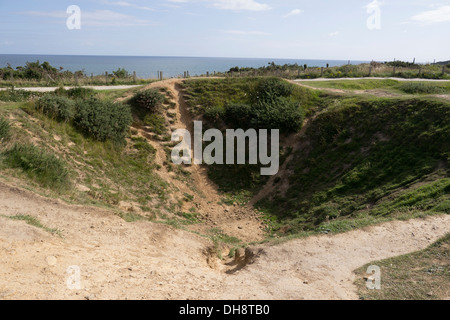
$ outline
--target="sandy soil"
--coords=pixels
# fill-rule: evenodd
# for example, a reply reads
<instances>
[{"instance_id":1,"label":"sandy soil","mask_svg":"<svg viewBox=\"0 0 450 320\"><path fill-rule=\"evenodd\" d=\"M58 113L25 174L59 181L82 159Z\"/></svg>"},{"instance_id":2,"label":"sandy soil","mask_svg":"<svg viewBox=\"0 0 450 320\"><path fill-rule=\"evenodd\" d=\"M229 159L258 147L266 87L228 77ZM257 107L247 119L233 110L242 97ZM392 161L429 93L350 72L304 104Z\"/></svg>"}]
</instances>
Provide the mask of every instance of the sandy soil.
<instances>
[{"instance_id":1,"label":"sandy soil","mask_svg":"<svg viewBox=\"0 0 450 320\"><path fill-rule=\"evenodd\" d=\"M45 226L61 230L62 238L22 222L0 217L0 299L344 299L356 299L353 270L369 262L410 252L424 248L450 230L450 216L440 216L402 222L394 222L337 235L326 235L294 240L278 245L261 245L248 250L247 257L235 264L230 260L220 261L207 252L211 244L204 238L191 233L174 229L168 226L146 222L127 223L110 212L96 208L67 205L57 200L46 199L23 190L0 183L0 206L2 215L28 215L38 218ZM70 289L71 275L67 269L72 266L78 266L80 271L81 289Z\"/></svg>"},{"instance_id":2,"label":"sandy soil","mask_svg":"<svg viewBox=\"0 0 450 320\"><path fill-rule=\"evenodd\" d=\"M218 259L210 240L193 233L146 221L127 223L110 211L92 207L68 205L59 200L45 198L22 189L0 182L0 299L266 299L357 299L353 270L369 262L420 250L450 231L450 216L437 216L424 219L388 223L337 235L326 235L288 241L279 245L263 244L238 251L235 258ZM195 231L204 232L213 226L246 240L262 239L261 225L251 208L222 207L216 204L220 197L216 187L207 179L205 169L200 166L192 166L193 185L199 190L198 198L203 224L193 227ZM171 90L177 102L177 128L189 127L189 119L176 86L178 80L168 80L153 86L164 85ZM60 235L53 235L41 229L4 216L27 215L37 218L45 227L60 229ZM178 188L180 195L188 189L192 195L193 188L175 179L171 173L162 170L161 175ZM80 270L80 287L73 287L74 274L70 270ZM161 146L154 143L158 151L157 159L163 161ZM228 253L225 247L223 255Z\"/></svg>"}]
</instances>

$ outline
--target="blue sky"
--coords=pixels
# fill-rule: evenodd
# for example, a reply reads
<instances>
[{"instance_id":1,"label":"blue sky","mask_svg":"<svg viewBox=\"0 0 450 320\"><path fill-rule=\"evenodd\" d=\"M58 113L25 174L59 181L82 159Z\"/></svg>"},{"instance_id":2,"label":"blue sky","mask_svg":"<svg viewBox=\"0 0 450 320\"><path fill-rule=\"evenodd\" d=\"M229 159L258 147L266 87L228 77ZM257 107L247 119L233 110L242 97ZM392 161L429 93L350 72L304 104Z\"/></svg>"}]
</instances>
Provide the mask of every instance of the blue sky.
<instances>
[{"instance_id":1,"label":"blue sky","mask_svg":"<svg viewBox=\"0 0 450 320\"><path fill-rule=\"evenodd\" d=\"M411 60L415 58L421 62L450 59L450 1L418 0L351 0L336 1L316 0L312 1L294 0L167 0L153 1L131 0L96 0L92 1L76 0L65 1L33 0L0 1L0 53L40 54L113 55L239 57L363 60ZM67 9L72 4L81 8L81 30L69 30L66 25ZM367 23L372 14L366 10L370 3L380 9L380 29L369 29Z\"/></svg>"}]
</instances>

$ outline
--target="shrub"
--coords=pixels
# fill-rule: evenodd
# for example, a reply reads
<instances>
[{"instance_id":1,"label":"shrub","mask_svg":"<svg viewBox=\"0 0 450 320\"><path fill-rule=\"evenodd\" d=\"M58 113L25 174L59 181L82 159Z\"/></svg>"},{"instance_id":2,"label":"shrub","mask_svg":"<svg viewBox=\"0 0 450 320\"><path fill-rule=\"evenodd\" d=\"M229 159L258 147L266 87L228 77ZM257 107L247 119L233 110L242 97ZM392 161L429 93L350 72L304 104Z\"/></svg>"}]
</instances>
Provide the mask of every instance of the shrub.
<instances>
[{"instance_id":1,"label":"shrub","mask_svg":"<svg viewBox=\"0 0 450 320\"><path fill-rule=\"evenodd\" d=\"M249 125L253 128L264 129L278 129L282 132L288 133L289 132L295 132L301 129L304 117L304 113L299 104L299 103L291 101L285 98L277 98L272 101L267 101L259 103L252 108L252 111L254 115Z\"/></svg>"},{"instance_id":2,"label":"shrub","mask_svg":"<svg viewBox=\"0 0 450 320\"><path fill-rule=\"evenodd\" d=\"M247 129L251 128L258 129L278 129L283 133L295 132L301 129L304 117L304 111L297 102L293 102L285 98L276 98L270 101L264 101L252 106L245 104L230 104L226 107L225 120L228 124L237 128Z\"/></svg>"},{"instance_id":3,"label":"shrub","mask_svg":"<svg viewBox=\"0 0 450 320\"><path fill-rule=\"evenodd\" d=\"M79 87L75 87L70 89L66 92L68 97L74 99L85 99L90 97L94 95L95 93L94 89L88 88Z\"/></svg>"},{"instance_id":4,"label":"shrub","mask_svg":"<svg viewBox=\"0 0 450 320\"><path fill-rule=\"evenodd\" d=\"M206 119L208 119L212 121L218 121L218 120L223 118L226 114L226 112L224 108L219 106L214 106L207 109L206 110L204 115Z\"/></svg>"},{"instance_id":5,"label":"shrub","mask_svg":"<svg viewBox=\"0 0 450 320\"><path fill-rule=\"evenodd\" d=\"M255 116L251 106L247 104L241 103L231 103L226 106L225 116L225 120L228 124L237 128L245 128L245 129L249 128L253 117Z\"/></svg>"},{"instance_id":6,"label":"shrub","mask_svg":"<svg viewBox=\"0 0 450 320\"><path fill-rule=\"evenodd\" d=\"M115 71L113 71L114 76L120 79L126 78L128 74L128 72L123 68L119 68Z\"/></svg>"},{"instance_id":7,"label":"shrub","mask_svg":"<svg viewBox=\"0 0 450 320\"><path fill-rule=\"evenodd\" d=\"M6 119L0 118L0 142L9 139L10 135L10 125L8 121Z\"/></svg>"},{"instance_id":8,"label":"shrub","mask_svg":"<svg viewBox=\"0 0 450 320\"><path fill-rule=\"evenodd\" d=\"M42 184L49 187L59 187L68 183L69 174L64 161L51 154L49 154L37 147L31 144L15 144L11 149L5 152L5 160L6 164L13 168L20 168L30 176Z\"/></svg>"},{"instance_id":9,"label":"shrub","mask_svg":"<svg viewBox=\"0 0 450 320\"><path fill-rule=\"evenodd\" d=\"M291 95L293 91L294 87L289 83L283 80L276 78L267 78L259 81L255 88L251 94L251 100L255 103L266 101L273 100L280 97L287 97Z\"/></svg>"},{"instance_id":10,"label":"shrub","mask_svg":"<svg viewBox=\"0 0 450 320\"><path fill-rule=\"evenodd\" d=\"M132 97L132 102L138 106L139 107L145 108L152 112L153 112L157 111L160 106L161 106L165 99L165 96L162 94L156 89L150 89L142 91L141 91L135 94L133 98Z\"/></svg>"},{"instance_id":11,"label":"shrub","mask_svg":"<svg viewBox=\"0 0 450 320\"><path fill-rule=\"evenodd\" d=\"M20 102L27 101L31 99L39 96L43 94L22 90L15 90L13 86L11 89L3 91L0 92L0 99L1 101L12 102Z\"/></svg>"},{"instance_id":12,"label":"shrub","mask_svg":"<svg viewBox=\"0 0 450 320\"><path fill-rule=\"evenodd\" d=\"M110 140L119 144L123 143L127 132L132 122L132 117L130 108L122 103L115 103L99 100L94 97L80 101L77 107L77 114L75 118L75 125L85 134L97 140L102 141Z\"/></svg>"},{"instance_id":13,"label":"shrub","mask_svg":"<svg viewBox=\"0 0 450 320\"><path fill-rule=\"evenodd\" d=\"M46 94L37 101L35 105L35 108L42 113L58 121L66 122L70 121L74 118L75 114L75 103L68 98L63 96L51 94Z\"/></svg>"}]
</instances>

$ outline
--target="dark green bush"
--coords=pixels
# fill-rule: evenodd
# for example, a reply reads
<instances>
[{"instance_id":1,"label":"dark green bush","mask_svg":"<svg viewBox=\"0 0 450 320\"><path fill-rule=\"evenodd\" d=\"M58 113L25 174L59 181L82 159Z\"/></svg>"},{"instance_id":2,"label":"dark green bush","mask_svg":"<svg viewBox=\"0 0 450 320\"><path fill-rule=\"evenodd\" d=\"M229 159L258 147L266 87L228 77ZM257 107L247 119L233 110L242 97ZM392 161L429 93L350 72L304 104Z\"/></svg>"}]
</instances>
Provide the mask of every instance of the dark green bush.
<instances>
[{"instance_id":1,"label":"dark green bush","mask_svg":"<svg viewBox=\"0 0 450 320\"><path fill-rule=\"evenodd\" d=\"M123 79L127 77L128 73L124 68L119 68L115 71L113 71L114 76L120 79Z\"/></svg>"},{"instance_id":2,"label":"dark green bush","mask_svg":"<svg viewBox=\"0 0 450 320\"><path fill-rule=\"evenodd\" d=\"M74 99L85 99L90 97L94 95L95 93L95 91L93 89L89 88L78 87L74 87L66 91L68 97Z\"/></svg>"},{"instance_id":3,"label":"dark green bush","mask_svg":"<svg viewBox=\"0 0 450 320\"><path fill-rule=\"evenodd\" d=\"M8 121L6 119L0 118L0 142L9 139L10 135L10 125Z\"/></svg>"},{"instance_id":4,"label":"dark green bush","mask_svg":"<svg viewBox=\"0 0 450 320\"><path fill-rule=\"evenodd\" d=\"M94 97L80 101L77 106L77 112L74 123L83 133L97 140L102 141L110 140L119 144L123 143L127 132L132 122L132 116L130 108L128 106L121 103L115 103L99 100Z\"/></svg>"},{"instance_id":5,"label":"dark green bush","mask_svg":"<svg viewBox=\"0 0 450 320\"><path fill-rule=\"evenodd\" d=\"M132 102L138 106L138 107L145 108L152 112L156 112L160 106L161 106L165 99L165 96L162 94L156 89L149 89L147 90L141 91L135 94L133 98L132 97Z\"/></svg>"},{"instance_id":6,"label":"dark green bush","mask_svg":"<svg viewBox=\"0 0 450 320\"><path fill-rule=\"evenodd\" d=\"M64 161L51 154L50 154L31 144L15 144L11 149L5 152L5 163L13 168L20 168L30 176L42 184L49 187L60 187L69 183L69 172Z\"/></svg>"},{"instance_id":7,"label":"dark green bush","mask_svg":"<svg viewBox=\"0 0 450 320\"><path fill-rule=\"evenodd\" d=\"M0 91L0 101L13 102L21 102L30 100L36 97L38 97L42 95L42 93L33 92L29 91L21 90L16 90L13 88L10 89L5 91Z\"/></svg>"},{"instance_id":8,"label":"dark green bush","mask_svg":"<svg viewBox=\"0 0 450 320\"><path fill-rule=\"evenodd\" d=\"M66 97L52 94L46 94L37 101L35 105L36 110L58 121L68 122L74 119L76 109L75 106L75 102Z\"/></svg>"},{"instance_id":9,"label":"dark green bush","mask_svg":"<svg viewBox=\"0 0 450 320\"><path fill-rule=\"evenodd\" d=\"M248 128L261 129L278 129L283 133L295 132L301 129L304 117L304 112L299 103L288 100L288 99L279 97L269 101L264 101L252 106L245 104L230 104L226 107L225 120L229 125L235 128L250 129Z\"/></svg>"},{"instance_id":10,"label":"dark green bush","mask_svg":"<svg viewBox=\"0 0 450 320\"><path fill-rule=\"evenodd\" d=\"M296 132L301 129L304 117L304 112L298 102L294 102L282 97L269 101L261 102L253 107L252 111L254 115L250 123L250 127L257 129L278 129L282 132L287 133L292 132Z\"/></svg>"},{"instance_id":11,"label":"dark green bush","mask_svg":"<svg viewBox=\"0 0 450 320\"><path fill-rule=\"evenodd\" d=\"M259 81L254 90L250 93L251 99L254 103L256 103L273 100L280 97L287 97L291 95L294 89L293 85L281 79L275 78L266 78Z\"/></svg>"}]
</instances>

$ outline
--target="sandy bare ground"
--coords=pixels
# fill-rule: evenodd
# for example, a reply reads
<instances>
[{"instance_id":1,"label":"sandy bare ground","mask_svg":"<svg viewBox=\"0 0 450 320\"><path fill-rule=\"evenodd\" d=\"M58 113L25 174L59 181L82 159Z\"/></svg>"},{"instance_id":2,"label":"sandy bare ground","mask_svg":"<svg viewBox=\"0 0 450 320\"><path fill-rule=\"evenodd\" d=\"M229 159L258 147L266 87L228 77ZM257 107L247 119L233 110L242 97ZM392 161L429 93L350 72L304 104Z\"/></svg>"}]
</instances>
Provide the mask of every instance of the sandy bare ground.
<instances>
[{"instance_id":1,"label":"sandy bare ground","mask_svg":"<svg viewBox=\"0 0 450 320\"><path fill-rule=\"evenodd\" d=\"M420 250L450 231L450 216L436 216L423 219L393 222L337 235L325 235L293 240L277 245L263 244L252 247L245 252L241 249L236 259L219 260L212 249L211 241L194 233L147 221L127 223L111 211L92 207L68 205L59 200L44 198L25 190L0 182L0 299L295 299L357 299L353 270L369 262ZM200 212L205 220L194 231L203 232L214 226L223 229L226 233L248 240L261 238L260 223L249 207L244 209L216 205L221 196L215 187L207 178L205 169L200 166L191 166L195 189L199 189ZM166 86L173 94L177 103L177 121L175 127L189 128L189 118L177 88L177 80L169 80L152 86ZM36 218L46 227L59 229L60 235L53 235L42 229L4 217L17 215L28 215ZM192 193L193 189L177 180L168 172L162 170L161 175L178 188L181 194L187 190ZM74 288L73 275L67 270L80 270L80 288ZM157 159L163 160L161 146L153 142L158 150ZM225 247L223 255L228 253Z\"/></svg>"},{"instance_id":2,"label":"sandy bare ground","mask_svg":"<svg viewBox=\"0 0 450 320\"><path fill-rule=\"evenodd\" d=\"M38 218L45 226L61 230L62 237L32 226L0 216L0 299L7 299L347 299L356 299L353 270L371 261L399 255L424 248L450 230L450 216L439 216L403 222L394 222L337 235L326 235L294 240L276 246L262 245L251 249L257 256L253 265L234 265L229 261L221 262L208 255L206 249L211 245L206 239L191 233L174 229L168 226L148 222L126 223L120 218L103 209L67 205L57 200L46 199L23 190L0 183L0 209L3 215L28 215ZM72 266L79 266L81 283L81 289L70 289L66 283L73 284L67 269Z\"/></svg>"}]
</instances>

